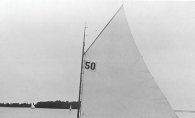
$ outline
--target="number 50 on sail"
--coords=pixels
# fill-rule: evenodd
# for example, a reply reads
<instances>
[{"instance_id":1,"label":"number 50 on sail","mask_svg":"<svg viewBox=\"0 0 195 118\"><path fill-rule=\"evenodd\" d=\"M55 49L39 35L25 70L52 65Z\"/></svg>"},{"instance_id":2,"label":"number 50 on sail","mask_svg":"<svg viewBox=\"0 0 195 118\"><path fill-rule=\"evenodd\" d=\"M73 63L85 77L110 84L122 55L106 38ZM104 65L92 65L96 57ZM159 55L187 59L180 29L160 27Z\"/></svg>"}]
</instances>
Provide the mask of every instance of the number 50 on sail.
<instances>
[{"instance_id":1,"label":"number 50 on sail","mask_svg":"<svg viewBox=\"0 0 195 118\"><path fill-rule=\"evenodd\" d=\"M96 67L96 63L94 62L84 61L84 67L85 69L95 71Z\"/></svg>"}]
</instances>

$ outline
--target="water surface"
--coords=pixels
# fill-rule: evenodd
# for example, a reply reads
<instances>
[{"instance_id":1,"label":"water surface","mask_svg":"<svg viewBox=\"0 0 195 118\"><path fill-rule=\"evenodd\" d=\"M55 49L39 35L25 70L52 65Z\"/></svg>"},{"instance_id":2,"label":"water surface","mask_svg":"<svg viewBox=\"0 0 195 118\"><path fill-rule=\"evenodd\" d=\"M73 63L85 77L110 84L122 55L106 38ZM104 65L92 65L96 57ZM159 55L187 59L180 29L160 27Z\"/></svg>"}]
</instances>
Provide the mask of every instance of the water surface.
<instances>
[{"instance_id":1,"label":"water surface","mask_svg":"<svg viewBox=\"0 0 195 118\"><path fill-rule=\"evenodd\" d=\"M69 111L68 109L46 109L38 108L34 109L26 108L18 108L4 107L0 107L0 118L76 118L77 112L77 110L73 110Z\"/></svg>"},{"instance_id":2,"label":"water surface","mask_svg":"<svg viewBox=\"0 0 195 118\"><path fill-rule=\"evenodd\" d=\"M18 108L4 107L0 107L0 118L76 118L77 114L77 110L74 110L70 111L67 109L46 109L38 108L34 109L26 108ZM176 112L176 114L177 114L179 118L195 118L195 113L180 112Z\"/></svg>"}]
</instances>

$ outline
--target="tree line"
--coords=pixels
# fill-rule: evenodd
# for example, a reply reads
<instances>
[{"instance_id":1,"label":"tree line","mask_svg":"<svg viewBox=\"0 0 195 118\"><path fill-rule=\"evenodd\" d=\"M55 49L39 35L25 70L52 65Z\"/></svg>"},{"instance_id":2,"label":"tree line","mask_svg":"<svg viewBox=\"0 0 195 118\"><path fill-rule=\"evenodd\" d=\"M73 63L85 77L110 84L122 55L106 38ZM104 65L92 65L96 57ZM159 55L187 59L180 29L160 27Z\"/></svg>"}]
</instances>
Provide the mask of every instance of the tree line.
<instances>
[{"instance_id":1,"label":"tree line","mask_svg":"<svg viewBox=\"0 0 195 118\"><path fill-rule=\"evenodd\" d=\"M73 109L78 109L79 107L79 103L76 101L69 102L69 101L64 102L64 101L57 100L55 101L42 101L38 102L35 104L33 105L37 108L47 108L62 109L69 109L71 105L72 110ZM0 103L0 107L23 107L30 108L31 106L31 104L27 103Z\"/></svg>"}]
</instances>

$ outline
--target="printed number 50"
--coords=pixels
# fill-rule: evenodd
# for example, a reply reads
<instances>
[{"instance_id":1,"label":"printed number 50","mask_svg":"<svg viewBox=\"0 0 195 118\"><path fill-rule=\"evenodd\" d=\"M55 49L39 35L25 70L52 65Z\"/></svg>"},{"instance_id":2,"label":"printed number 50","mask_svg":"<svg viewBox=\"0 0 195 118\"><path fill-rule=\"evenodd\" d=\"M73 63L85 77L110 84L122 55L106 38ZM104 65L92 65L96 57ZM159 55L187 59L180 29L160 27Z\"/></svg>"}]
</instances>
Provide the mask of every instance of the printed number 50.
<instances>
[{"instance_id":1,"label":"printed number 50","mask_svg":"<svg viewBox=\"0 0 195 118\"><path fill-rule=\"evenodd\" d=\"M85 61L85 69L95 70L96 66L96 63L92 62L89 62Z\"/></svg>"}]
</instances>

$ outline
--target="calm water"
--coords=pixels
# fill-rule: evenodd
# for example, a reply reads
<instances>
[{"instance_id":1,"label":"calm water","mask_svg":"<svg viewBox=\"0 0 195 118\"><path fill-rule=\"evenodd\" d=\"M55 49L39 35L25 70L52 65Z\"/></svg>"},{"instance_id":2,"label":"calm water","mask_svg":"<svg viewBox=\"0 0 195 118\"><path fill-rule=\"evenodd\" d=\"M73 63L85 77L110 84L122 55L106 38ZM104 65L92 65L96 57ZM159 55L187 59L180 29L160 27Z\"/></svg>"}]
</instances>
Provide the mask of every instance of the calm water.
<instances>
[{"instance_id":1,"label":"calm water","mask_svg":"<svg viewBox=\"0 0 195 118\"><path fill-rule=\"evenodd\" d=\"M76 118L77 112L77 110L73 110L70 112L69 110L65 109L44 109L38 108L34 109L26 108L12 108L4 107L0 107L0 118Z\"/></svg>"},{"instance_id":2,"label":"calm water","mask_svg":"<svg viewBox=\"0 0 195 118\"><path fill-rule=\"evenodd\" d=\"M76 118L77 110L73 110L70 112L69 110L65 109L42 109L38 108L34 109L26 108L10 108L0 107L0 118ZM191 113L177 112L178 117L181 118L195 118L195 113Z\"/></svg>"}]
</instances>

